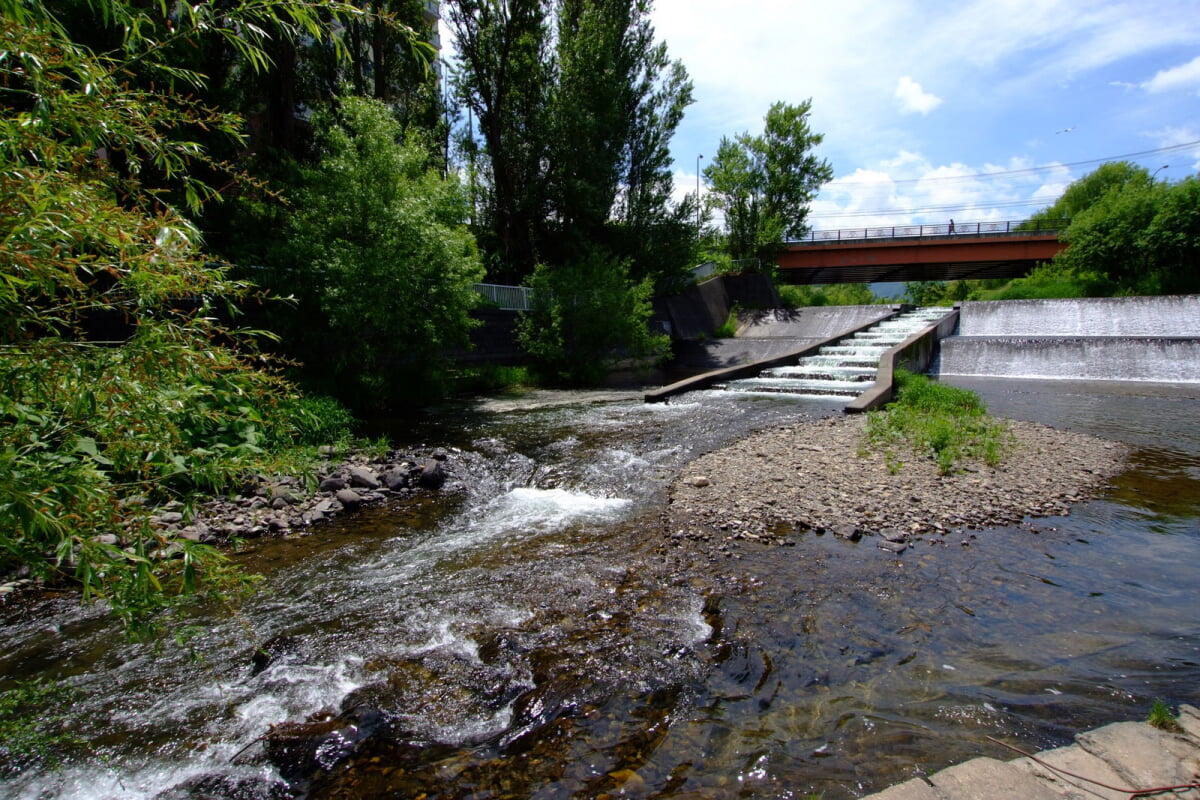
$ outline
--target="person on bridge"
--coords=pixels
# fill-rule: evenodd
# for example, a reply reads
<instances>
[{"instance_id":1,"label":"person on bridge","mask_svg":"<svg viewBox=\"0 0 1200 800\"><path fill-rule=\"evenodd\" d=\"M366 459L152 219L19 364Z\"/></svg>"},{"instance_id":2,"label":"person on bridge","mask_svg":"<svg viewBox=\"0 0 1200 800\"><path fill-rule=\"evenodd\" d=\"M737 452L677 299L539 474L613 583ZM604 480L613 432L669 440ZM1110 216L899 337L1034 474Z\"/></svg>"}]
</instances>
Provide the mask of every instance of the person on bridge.
<instances>
[{"instance_id":1,"label":"person on bridge","mask_svg":"<svg viewBox=\"0 0 1200 800\"><path fill-rule=\"evenodd\" d=\"M949 222L948 229L948 234L955 234L955 224L953 219L951 218Z\"/></svg>"}]
</instances>

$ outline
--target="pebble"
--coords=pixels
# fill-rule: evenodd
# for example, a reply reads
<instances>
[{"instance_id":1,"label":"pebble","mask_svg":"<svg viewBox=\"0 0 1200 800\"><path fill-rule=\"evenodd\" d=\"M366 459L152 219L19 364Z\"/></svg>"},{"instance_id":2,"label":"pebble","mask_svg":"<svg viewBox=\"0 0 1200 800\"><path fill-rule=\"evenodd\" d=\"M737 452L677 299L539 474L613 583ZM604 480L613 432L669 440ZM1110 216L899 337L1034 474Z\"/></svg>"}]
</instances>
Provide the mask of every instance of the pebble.
<instances>
[{"instance_id":1,"label":"pebble","mask_svg":"<svg viewBox=\"0 0 1200 800\"><path fill-rule=\"evenodd\" d=\"M664 517L664 537L680 547L718 530L737 530L740 541L795 543L779 530L829 532L840 538L857 541L862 535L874 535L882 548L898 553L910 547L912 537L958 534L964 547L970 546L964 530L1017 524L1027 517L1069 514L1071 504L1098 496L1109 486L1109 479L1123 470L1130 451L1126 446L1086 435L1022 421L1007 421L1015 443L1005 462L995 468L982 463L966 463L958 474L941 476L934 461L914 453L898 453L904 465L899 469L881 453L860 454L866 417L849 416L757 432L723 449L702 455L672 484Z\"/></svg>"}]
</instances>

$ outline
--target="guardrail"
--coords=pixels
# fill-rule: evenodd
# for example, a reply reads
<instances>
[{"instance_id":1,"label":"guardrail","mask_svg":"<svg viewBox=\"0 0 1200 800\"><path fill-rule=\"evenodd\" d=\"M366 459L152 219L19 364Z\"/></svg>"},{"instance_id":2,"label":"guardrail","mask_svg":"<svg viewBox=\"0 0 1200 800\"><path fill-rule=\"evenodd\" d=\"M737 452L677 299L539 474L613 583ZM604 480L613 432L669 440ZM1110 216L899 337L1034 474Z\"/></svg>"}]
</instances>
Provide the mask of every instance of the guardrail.
<instances>
[{"instance_id":1,"label":"guardrail","mask_svg":"<svg viewBox=\"0 0 1200 800\"><path fill-rule=\"evenodd\" d=\"M1069 225L1070 219L1036 221L1020 220L957 223L952 221L935 225L900 225L831 230L814 230L802 238L789 240L788 244L829 243L870 239L884 239L961 236L1034 234L1061 231Z\"/></svg>"},{"instance_id":2,"label":"guardrail","mask_svg":"<svg viewBox=\"0 0 1200 800\"><path fill-rule=\"evenodd\" d=\"M531 310L532 306L534 290L528 287L518 286L475 283L472 288L496 307L502 310L527 311Z\"/></svg>"}]
</instances>

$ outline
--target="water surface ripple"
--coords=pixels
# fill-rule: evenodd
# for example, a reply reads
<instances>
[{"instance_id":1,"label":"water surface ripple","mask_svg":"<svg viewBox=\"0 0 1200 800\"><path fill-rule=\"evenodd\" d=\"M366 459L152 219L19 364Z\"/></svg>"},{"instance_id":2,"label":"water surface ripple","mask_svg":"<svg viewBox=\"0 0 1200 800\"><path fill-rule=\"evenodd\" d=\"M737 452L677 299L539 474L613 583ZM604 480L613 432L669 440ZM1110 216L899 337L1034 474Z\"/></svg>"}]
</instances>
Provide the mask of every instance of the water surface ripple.
<instances>
[{"instance_id":1,"label":"water surface ripple","mask_svg":"<svg viewBox=\"0 0 1200 800\"><path fill-rule=\"evenodd\" d=\"M709 564L660 545L657 518L667 482L694 456L757 427L826 416L837 407L822 403L696 395L662 407L615 393L557 394L466 404L393 426L406 439L459 448L466 491L451 498L372 510L295 539L257 542L238 558L266 576L262 589L235 618L198 607L191 646L125 644L102 614L62 599L0 606L2 681L42 675L79 688L71 724L90 744L56 773L32 771L0 783L0 796L28 798L180 797L185 780L217 775L261 787L279 776L256 741L272 724L301 721L320 710L368 706L385 711L402 737L371 739L329 758L330 773L294 783L316 797L593 797L601 794L668 797L853 797L978 754L1008 757L984 738L991 735L1036 749L1064 744L1079 728L1144 716L1152 699L1200 704L1200 398L1168 387L974 381L993 411L1126 441L1136 448L1132 466L1107 497L1027 528L990 529L940 547L923 542L897 559L873 547L805 533L788 548L741 548L742 558ZM250 657L261 643L270 643L275 660L256 674Z\"/></svg>"}]
</instances>

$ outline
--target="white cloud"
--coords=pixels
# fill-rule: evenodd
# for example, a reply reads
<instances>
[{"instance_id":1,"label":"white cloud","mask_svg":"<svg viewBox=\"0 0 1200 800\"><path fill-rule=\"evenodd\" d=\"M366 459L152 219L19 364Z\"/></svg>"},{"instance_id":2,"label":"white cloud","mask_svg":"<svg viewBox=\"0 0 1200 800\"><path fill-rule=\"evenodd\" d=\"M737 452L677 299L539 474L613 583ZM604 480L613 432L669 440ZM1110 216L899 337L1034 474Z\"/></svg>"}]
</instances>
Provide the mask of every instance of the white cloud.
<instances>
[{"instance_id":1,"label":"white cloud","mask_svg":"<svg viewBox=\"0 0 1200 800\"><path fill-rule=\"evenodd\" d=\"M935 165L919 153L903 150L893 157L880 160L875 168L859 168L852 174L835 180L825 186L812 206L810 224L817 230L849 229L946 223L950 218L963 225L978 222L1020 220L1055 201L1073 178L1070 169L1064 166L1036 166L1026 159L1012 159L1007 163L973 167L960 163Z\"/></svg>"},{"instance_id":2,"label":"white cloud","mask_svg":"<svg viewBox=\"0 0 1200 800\"><path fill-rule=\"evenodd\" d=\"M936 95L924 91L920 84L908 76L902 76L899 80L895 90L894 95L899 101L901 113L918 113L924 115L928 114L942 103L942 99Z\"/></svg>"},{"instance_id":3,"label":"white cloud","mask_svg":"<svg viewBox=\"0 0 1200 800\"><path fill-rule=\"evenodd\" d=\"M1157 72L1153 78L1143 84L1143 88L1152 93L1159 93L1190 89L1200 89L1200 55L1190 62Z\"/></svg>"}]
</instances>

